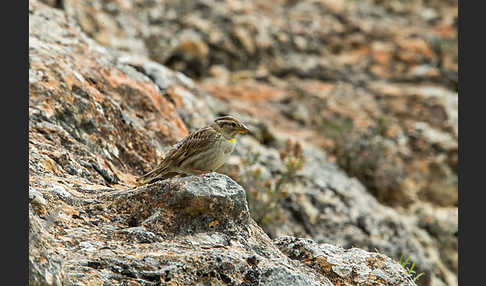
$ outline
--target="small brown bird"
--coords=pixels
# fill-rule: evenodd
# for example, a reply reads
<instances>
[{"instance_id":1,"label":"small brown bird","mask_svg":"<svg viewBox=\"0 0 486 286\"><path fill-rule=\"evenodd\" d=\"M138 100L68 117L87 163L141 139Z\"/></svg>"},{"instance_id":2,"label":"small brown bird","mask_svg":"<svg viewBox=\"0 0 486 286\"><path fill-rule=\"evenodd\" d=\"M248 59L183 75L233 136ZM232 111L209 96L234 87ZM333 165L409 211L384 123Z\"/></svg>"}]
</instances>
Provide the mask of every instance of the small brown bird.
<instances>
[{"instance_id":1,"label":"small brown bird","mask_svg":"<svg viewBox=\"0 0 486 286\"><path fill-rule=\"evenodd\" d=\"M137 179L137 184L141 185L159 180L166 179L181 174L197 175L212 172L219 168L226 160L235 148L235 137L240 133L247 133L249 130L241 121L234 117L230 116L217 117L212 124L195 131L178 143L173 146L159 165L153 170Z\"/></svg>"}]
</instances>

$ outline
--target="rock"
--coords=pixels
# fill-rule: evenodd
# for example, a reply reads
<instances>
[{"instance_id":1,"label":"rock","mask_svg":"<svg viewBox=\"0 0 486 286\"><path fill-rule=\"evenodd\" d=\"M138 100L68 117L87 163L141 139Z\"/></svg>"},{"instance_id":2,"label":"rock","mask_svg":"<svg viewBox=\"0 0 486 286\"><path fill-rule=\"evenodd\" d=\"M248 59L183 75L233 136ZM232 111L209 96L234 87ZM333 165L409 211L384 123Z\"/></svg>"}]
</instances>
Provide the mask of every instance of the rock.
<instances>
[{"instance_id":1,"label":"rock","mask_svg":"<svg viewBox=\"0 0 486 286\"><path fill-rule=\"evenodd\" d=\"M162 65L143 57L136 57L130 54L125 54L116 61L123 66L127 65L132 66L152 80L163 94L174 106L178 114L184 122L188 129L191 131L204 126L207 122L213 121L212 115L214 112L205 100L200 100L201 97L210 100L208 95L201 92L193 81L182 73L174 72Z\"/></svg>"},{"instance_id":2,"label":"rock","mask_svg":"<svg viewBox=\"0 0 486 286\"><path fill-rule=\"evenodd\" d=\"M73 174L83 172L94 178L101 184L115 184L121 182L130 182L133 178L128 175L128 166L133 167L141 173L147 166L143 158L154 158L153 146L159 147L160 142L175 142L188 134L185 125L178 115L173 104L162 95L155 84L146 76L127 66L120 66L108 52L76 29L58 9L36 9L43 4L32 1L33 11L29 17L30 39L29 65L31 74L42 74L40 80L36 77L29 77L30 101L30 138L37 142L44 142L51 145L46 151L50 154L41 155L35 152L30 159L42 162L35 167L39 170L52 170L60 174L64 169ZM153 140L142 139L139 129L147 126ZM58 144L66 147L61 154L54 146ZM134 145L141 152L133 152ZM34 144L29 151L39 147ZM92 155L93 150L97 156Z\"/></svg>"},{"instance_id":3,"label":"rock","mask_svg":"<svg viewBox=\"0 0 486 286\"><path fill-rule=\"evenodd\" d=\"M30 188L29 186L29 202L35 204L37 204L43 206L47 203L42 194L37 191L33 188Z\"/></svg>"},{"instance_id":4,"label":"rock","mask_svg":"<svg viewBox=\"0 0 486 286\"><path fill-rule=\"evenodd\" d=\"M300 261L328 277L334 285L415 285L410 276L404 268L395 261L381 254L375 253L370 253L357 248L345 249L328 244L318 244L311 240L299 239L292 237L281 237L273 241L281 251L291 258Z\"/></svg>"},{"instance_id":5,"label":"rock","mask_svg":"<svg viewBox=\"0 0 486 286\"><path fill-rule=\"evenodd\" d=\"M154 6L152 1L62 1L63 7L51 8L35 0L29 0L29 277L31 284L84 285L232 284L237 285L332 285L357 278L346 274L361 266L369 273L361 258L370 257L387 268L374 268L376 276L364 275L369 281L400 281L404 271L390 262L408 254L416 264L416 270L426 274L417 281L421 285L457 285L457 184L457 95L454 89L454 50L449 50L443 39L454 43L452 4L431 3L441 26L438 33L420 19L412 26L408 17L418 11L407 4L389 9L410 13L382 17L388 4L337 5L331 1L276 4L275 8L263 2L215 1L164 2ZM179 177L136 188L133 179L153 168L170 145L222 114L237 114L253 131L240 137L230 162L218 172L231 176L217 175ZM298 260L284 243L288 243L302 249L318 249L330 258L321 268L319 255L308 257L315 265ZM284 151L287 138L301 143L300 155L288 160ZM290 167L301 159L305 163L286 179ZM261 152L252 166L247 152ZM364 162L374 162L373 168L352 169ZM253 221L254 212L263 213L265 220ZM375 34L383 43L368 47ZM440 72L422 72L426 65ZM287 238L279 236L305 237L315 241ZM429 36L440 40L431 44ZM376 249L384 255L371 254Z\"/></svg>"},{"instance_id":6,"label":"rock","mask_svg":"<svg viewBox=\"0 0 486 286\"><path fill-rule=\"evenodd\" d=\"M198 177L177 178L155 183L145 187L140 187L133 190L118 191L99 198L104 201L114 201L109 205L108 210L122 214L131 225L136 226L142 225L149 230L161 235L169 234L188 235L202 232L215 231L234 233L235 232L245 232L249 224L249 212L244 191L241 187L228 177L214 173Z\"/></svg>"},{"instance_id":7,"label":"rock","mask_svg":"<svg viewBox=\"0 0 486 286\"><path fill-rule=\"evenodd\" d=\"M265 121L276 121L275 128L282 127L282 120L292 119L291 128L313 130L312 140L334 156L333 160L349 174L358 178L382 202L391 205L408 206L420 200L432 201L441 206L455 206L457 202L457 36L454 20L457 16L457 6L453 2L442 5L414 1L404 4L347 2L346 9L332 1L287 3L281 3L272 8L257 1L249 1L242 6L233 1L202 1L164 2L155 10L152 1L140 1L135 5L123 2L115 2L105 6L99 1L72 0L65 3L67 13L79 22L83 30L114 50L149 56L160 63L202 80L201 88L216 97L224 97L236 111L258 117ZM228 72L249 74L252 82L232 75L233 82L215 84L211 78L221 65ZM275 100L274 93L282 100L275 108L269 108L269 103L255 104L257 100L266 99ZM334 89L316 87L316 82L334 85ZM268 75L259 79L255 70L264 69ZM120 26L110 25L111 20L104 21L109 14ZM277 86L272 78L282 78L283 86ZM188 92L178 87L175 98ZM143 42L143 48L134 43L127 47L127 41ZM98 34L117 35L99 39ZM441 166L439 172L434 171L436 164ZM183 120L192 121L191 115ZM324 143L321 134L325 134Z\"/></svg>"},{"instance_id":8,"label":"rock","mask_svg":"<svg viewBox=\"0 0 486 286\"><path fill-rule=\"evenodd\" d=\"M54 237L44 228L42 220L36 216L31 205L29 205L29 285L62 285L65 280L65 272L63 262L60 256L55 253Z\"/></svg>"},{"instance_id":9,"label":"rock","mask_svg":"<svg viewBox=\"0 0 486 286\"><path fill-rule=\"evenodd\" d=\"M246 29L242 27L235 27L233 31L234 36L238 39L245 49L248 54L252 54L255 53L256 49L253 39L250 32Z\"/></svg>"},{"instance_id":10,"label":"rock","mask_svg":"<svg viewBox=\"0 0 486 286\"><path fill-rule=\"evenodd\" d=\"M295 3L277 3L275 7L256 1L247 1L243 6L234 1L188 1L159 3L157 7L150 1L138 1L136 5L128 1L112 3L105 5L100 1L70 0L64 2L65 10L77 20L84 31L107 46L137 54L149 54L159 62L191 75L204 76L213 64L223 64L233 70L263 65L268 66L274 65L273 72L280 75L294 75L307 78L354 80L363 75L370 81L375 76L397 80L421 80L429 77L436 81L451 85L449 73L453 73L452 85L457 85L457 53L457 45L448 44L458 40L453 18L457 18L457 5L453 2L446 5L426 4L416 1L397 6L384 3L350 1L345 5L338 5L331 1L318 2L306 1ZM435 73L417 74L416 66L439 66ZM354 72L344 74L340 72L348 69ZM306 61L309 68L301 68ZM417 17L425 12L428 16ZM331 59L324 62L320 58ZM115 21L118 25L109 24Z\"/></svg>"},{"instance_id":11,"label":"rock","mask_svg":"<svg viewBox=\"0 0 486 286\"><path fill-rule=\"evenodd\" d=\"M415 207L413 211L417 214L420 224L430 235L436 239L439 246L439 255L444 262L441 266L442 269L447 268L457 272L458 270L458 227L457 223L458 219L458 209L442 208L438 209L433 207L428 204L420 204ZM448 281L454 281L454 277L448 276Z\"/></svg>"},{"instance_id":12,"label":"rock","mask_svg":"<svg viewBox=\"0 0 486 286\"><path fill-rule=\"evenodd\" d=\"M445 269L444 261L431 259L430 257L440 257L442 251L436 248L436 240L423 227L422 219L413 215L409 215L380 204L359 181L348 177L343 171L329 161L327 155L312 145L301 142L305 162L302 169L297 173L297 177L283 186L285 195L279 197L279 215L263 221L257 221L272 238L287 236L311 238L319 243L333 244L343 248L358 247L368 251L378 251L398 261L402 255L410 256L416 263L417 271L426 273L420 278L422 285L434 285L430 281L435 275L435 269ZM256 163L269 170L262 173L261 182L270 179L263 174L268 171L278 177L284 168L280 157L273 148L259 146L255 140L240 140L241 145L236 151L246 158L246 152L256 152L260 154ZM250 201L250 208L260 207L259 212L272 214L273 210ZM247 189L254 186L255 182L235 177ZM447 260L454 260L453 248L448 247ZM241 177L254 176L247 169ZM449 231L445 236L453 242L453 234ZM277 141L282 141L281 134L274 134ZM262 187L256 187L261 194L266 190ZM452 226L456 221L452 216L449 222ZM430 212L428 221L432 220L433 215Z\"/></svg>"},{"instance_id":13,"label":"rock","mask_svg":"<svg viewBox=\"0 0 486 286\"><path fill-rule=\"evenodd\" d=\"M51 253L43 259L49 264L39 265L34 263L31 256L31 283L42 281L51 285L94 283L132 283L144 285L154 285L161 282L167 282L189 285L199 282L218 283L241 283L271 285L333 285L324 273L315 272L304 264L286 257L294 258L292 254L279 251L265 233L250 218L243 189L228 177L214 173L199 177L174 178L131 190L111 191L96 195L94 200L80 200L81 206L85 211L84 219L74 228L60 221L54 224L64 226L65 234L58 233L56 237L47 234L34 212L30 209L31 235L30 246L31 255L40 249L37 243L61 243L61 247L53 247L60 255ZM400 275L401 267L396 264L392 276ZM281 247L292 246L282 239L277 245ZM334 259L348 260L349 255L341 257L338 253ZM99 220L102 216L110 219Z\"/></svg>"}]
</instances>

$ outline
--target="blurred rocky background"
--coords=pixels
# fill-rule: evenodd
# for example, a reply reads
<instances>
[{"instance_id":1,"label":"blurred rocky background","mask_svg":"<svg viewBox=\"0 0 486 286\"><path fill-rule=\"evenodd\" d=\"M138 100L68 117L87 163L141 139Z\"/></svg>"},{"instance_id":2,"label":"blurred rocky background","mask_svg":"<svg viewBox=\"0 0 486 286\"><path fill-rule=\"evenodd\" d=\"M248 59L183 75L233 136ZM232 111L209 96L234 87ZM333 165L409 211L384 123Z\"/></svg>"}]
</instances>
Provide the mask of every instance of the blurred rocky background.
<instances>
[{"instance_id":1,"label":"blurred rocky background","mask_svg":"<svg viewBox=\"0 0 486 286\"><path fill-rule=\"evenodd\" d=\"M29 0L29 253L31 285L96 285L125 283L129 285L192 285L196 283L244 285L377 285L413 285L413 278L418 285L457 285L458 177L458 131L457 0L330 0L276 1L196 0L192 1L120 0ZM133 190L135 177L154 168L169 146L223 113L236 115L249 125L252 133L240 137L234 155L218 172L230 177L213 174L200 178L176 179ZM220 207L221 213L204 213L203 204ZM249 206L240 205L236 189L245 193ZM182 193L167 202L170 189Z\"/></svg>"}]
</instances>

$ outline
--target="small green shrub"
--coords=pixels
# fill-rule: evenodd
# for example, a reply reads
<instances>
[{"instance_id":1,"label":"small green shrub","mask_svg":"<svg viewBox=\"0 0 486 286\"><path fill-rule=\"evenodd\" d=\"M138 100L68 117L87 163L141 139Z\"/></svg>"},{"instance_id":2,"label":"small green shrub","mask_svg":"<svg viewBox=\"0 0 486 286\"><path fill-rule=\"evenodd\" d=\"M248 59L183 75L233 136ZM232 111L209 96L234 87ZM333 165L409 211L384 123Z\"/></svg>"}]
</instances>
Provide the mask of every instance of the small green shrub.
<instances>
[{"instance_id":1,"label":"small green shrub","mask_svg":"<svg viewBox=\"0 0 486 286\"><path fill-rule=\"evenodd\" d=\"M287 140L284 147L279 152L283 164L275 177L264 180L261 176L261 169L255 167L259 160L260 154L249 151L243 158L240 173L232 172L228 174L246 190L249 207L252 218L262 227L283 220L284 216L281 207L281 200L288 196L288 186L296 177L299 170L301 170L305 162L300 144Z\"/></svg>"},{"instance_id":2,"label":"small green shrub","mask_svg":"<svg viewBox=\"0 0 486 286\"><path fill-rule=\"evenodd\" d=\"M412 281L417 281L420 277L424 275L424 273L422 272L418 274L413 270L416 264L416 261L413 261L410 267L408 266L410 263L410 256L406 257L403 254L400 258L399 263L407 272L411 277L414 280Z\"/></svg>"}]
</instances>

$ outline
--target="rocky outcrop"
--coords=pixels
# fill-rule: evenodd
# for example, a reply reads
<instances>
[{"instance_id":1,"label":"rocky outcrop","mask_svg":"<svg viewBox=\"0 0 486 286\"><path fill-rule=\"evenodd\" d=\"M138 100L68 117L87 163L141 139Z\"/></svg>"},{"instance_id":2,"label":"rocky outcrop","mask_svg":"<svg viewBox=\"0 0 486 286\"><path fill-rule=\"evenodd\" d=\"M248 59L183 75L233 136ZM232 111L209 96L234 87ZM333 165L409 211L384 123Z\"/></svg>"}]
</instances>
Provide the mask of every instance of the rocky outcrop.
<instances>
[{"instance_id":1,"label":"rocky outcrop","mask_svg":"<svg viewBox=\"0 0 486 286\"><path fill-rule=\"evenodd\" d=\"M349 0L337 2L333 1L280 1L269 3L262 1L144 1L115 1L108 3L102 1L64 0L64 6L68 14L76 18L84 31L102 44L116 49L149 56L155 60L192 76L204 76L211 72L211 68L220 65L232 70L257 70L279 76L290 75L306 78L360 82L378 77L402 81L420 81L425 78L451 85L457 85L457 49L455 45L457 24L457 1L429 1L425 3L417 0L404 3L389 1L367 1Z\"/></svg>"},{"instance_id":2,"label":"rocky outcrop","mask_svg":"<svg viewBox=\"0 0 486 286\"><path fill-rule=\"evenodd\" d=\"M414 285L403 267L385 256L354 249L349 253L329 245L322 245L323 249L335 249L331 258L320 252L307 258L321 260L322 269L315 269L303 255L296 255L295 238L286 237L273 242L250 218L244 190L230 178L214 173L199 177L176 178L129 190L100 190L92 194L89 199L77 198L67 195L57 203L62 207L53 211L45 221L39 218L37 207L49 207L54 201L46 201L41 193L31 188L29 194L31 198L30 217L30 280L33 285L70 285L131 283L135 285L158 285L162 283L178 285L194 285L198 283L221 283L234 285L339 285L346 282L334 274L325 271L324 261L349 261L348 269L336 264L336 273L363 271L361 263L371 263L372 274L361 273L353 283L371 284L377 281L389 285ZM320 247L307 239L302 247ZM302 264L297 260L306 260Z\"/></svg>"},{"instance_id":3,"label":"rocky outcrop","mask_svg":"<svg viewBox=\"0 0 486 286\"><path fill-rule=\"evenodd\" d=\"M391 259L383 255L376 253L369 253L358 248L352 248L347 250L328 244L323 244L319 245L310 240L302 239L298 239L291 237L282 237L275 241L275 243L281 251L291 258L302 262L328 277L333 281L334 285L416 285L407 273L402 273L403 267Z\"/></svg>"},{"instance_id":4,"label":"rocky outcrop","mask_svg":"<svg viewBox=\"0 0 486 286\"><path fill-rule=\"evenodd\" d=\"M391 88L393 84L372 82L365 91L355 91L355 82L323 84L319 78L286 80L277 72L237 72L242 63L235 60L235 66L216 67L213 61L198 60L206 56L223 57L211 45L197 44L195 33L173 30L181 44L175 48L151 43L149 51L137 33L148 30L126 15L140 16L137 3L114 1L98 6L98 2L66 1L51 3L61 9L51 8L35 0L30 0L29 7L29 275L32 285L132 284L137 285L216 283L239 285L351 285L357 283L412 283L404 269L395 262L404 254L416 262L415 271L425 273L417 282L421 285L457 285L457 210L454 206L454 187L457 122L455 96L440 88ZM223 113L238 114L252 129L251 134L240 138L234 155L219 172L230 176L214 174L198 177L177 178L135 188L134 178L152 168L171 144ZM321 108L324 118L340 118L338 114L349 114L360 118L366 127L376 126L380 112L391 110L390 125L370 137L353 127L345 137L349 145L340 145L337 137L328 142L316 135L320 127L309 110L315 107ZM371 159L362 150L386 150L366 178L344 165L340 151L350 151L356 163ZM428 189L447 190L451 197L424 191L422 183L429 178L428 166L435 166L439 180L431 180ZM259 51L259 42L252 45L244 28L233 28L244 49ZM163 65L184 71L200 66L200 74L211 76L197 82ZM148 9L150 17L161 34L172 30L160 21L159 9ZM168 1L163 11L168 14L187 8ZM215 8L210 1L199 7L199 11L211 14ZM158 62L145 56L154 54L157 47L163 51ZM408 209L392 208L382 201L408 205ZM419 106L416 114L408 114L402 106ZM405 180L420 169L425 177ZM432 203L416 200L421 191ZM300 104L294 99L304 95L308 102ZM292 8L306 10L306 1ZM86 14L86 3L97 8ZM162 41L163 37L156 33L152 40ZM299 144L285 144L288 138ZM369 112L364 116L361 105ZM113 11L103 15L98 11ZM184 20L196 19L188 15Z\"/></svg>"},{"instance_id":5,"label":"rocky outcrop","mask_svg":"<svg viewBox=\"0 0 486 286\"><path fill-rule=\"evenodd\" d=\"M287 132L304 128L309 131L305 138L333 155L333 160L350 175L357 177L381 201L390 205L408 206L418 201L428 201L440 206L457 206L457 80L457 1L409 1L405 4L394 1L328 1L280 1L270 4L259 1L165 1L160 3L151 1L113 1L108 4L103 1L65 0L64 6L67 13L76 19L83 31L118 54L129 53L145 56L200 80L201 88L225 100L239 112L258 117L277 129ZM257 100L264 107L254 106Z\"/></svg>"},{"instance_id":6,"label":"rocky outcrop","mask_svg":"<svg viewBox=\"0 0 486 286\"><path fill-rule=\"evenodd\" d=\"M159 285L163 283L179 285L193 285L199 283L221 283L237 285L332 285L326 277L304 266L289 259L274 246L268 237L250 218L244 190L228 177L214 173L201 177L178 178L130 190L100 190L91 194L89 199L66 196L58 202L63 208L52 211L51 217L43 221L33 206L48 207L53 204L54 200L46 201L40 193L32 189L30 215L31 251L30 280L33 285L70 285L131 283L135 285ZM66 210L71 210L72 214L67 215ZM51 245L54 240L59 246Z\"/></svg>"},{"instance_id":7,"label":"rocky outcrop","mask_svg":"<svg viewBox=\"0 0 486 286\"><path fill-rule=\"evenodd\" d=\"M229 178L222 175L218 176L207 175L200 177L192 177L173 180L168 180L141 188L110 193L101 199L105 201L114 201L107 209L120 214L134 226L143 225L153 232L164 237L166 234L189 235L205 232L215 231L224 233L233 234L249 231L246 229L250 223L250 215L246 199L246 193L239 185ZM153 212L159 210L158 214Z\"/></svg>"},{"instance_id":8,"label":"rocky outcrop","mask_svg":"<svg viewBox=\"0 0 486 286\"><path fill-rule=\"evenodd\" d=\"M383 205L367 191L365 187L357 180L349 177L333 163L329 162L328 156L311 145L303 144L303 156L306 160L302 169L298 173L298 177L287 183L277 211L266 208L267 218L259 222L270 236L274 238L289 235L310 238L320 243L336 244L344 248L357 247L371 251L378 251L398 260L403 256L410 256L416 263L418 273L425 273L418 282L422 285L454 285L458 279L451 273L455 266L446 261L457 261L457 209L437 208L430 204L419 204L408 214ZM238 151L244 159L248 151L261 153L256 163L243 170L243 176L252 176L260 170L260 181L264 182L278 176L282 171L284 164L280 158L280 154L275 150L258 145L257 140L250 138L242 138ZM229 168L238 169L237 165L242 165L241 161L235 160L234 164L228 163ZM259 198L268 204L271 200ZM263 193L264 187L260 187L259 191ZM430 222L431 226L424 226Z\"/></svg>"},{"instance_id":9,"label":"rocky outcrop","mask_svg":"<svg viewBox=\"0 0 486 286\"><path fill-rule=\"evenodd\" d=\"M457 1L409 1L405 4L394 1L324 1L281 1L271 4L260 1L166 1L159 3L151 1L113 1L108 4L102 1L68 0L63 2L67 13L73 16L86 33L115 52L143 55L192 77L201 78L201 88L226 100L240 112L259 117L276 129L313 130L307 138L333 155L333 160L349 174L358 178L381 201L390 205L408 206L420 200L443 206L457 206ZM263 111L253 105L256 100L263 102Z\"/></svg>"}]
</instances>

